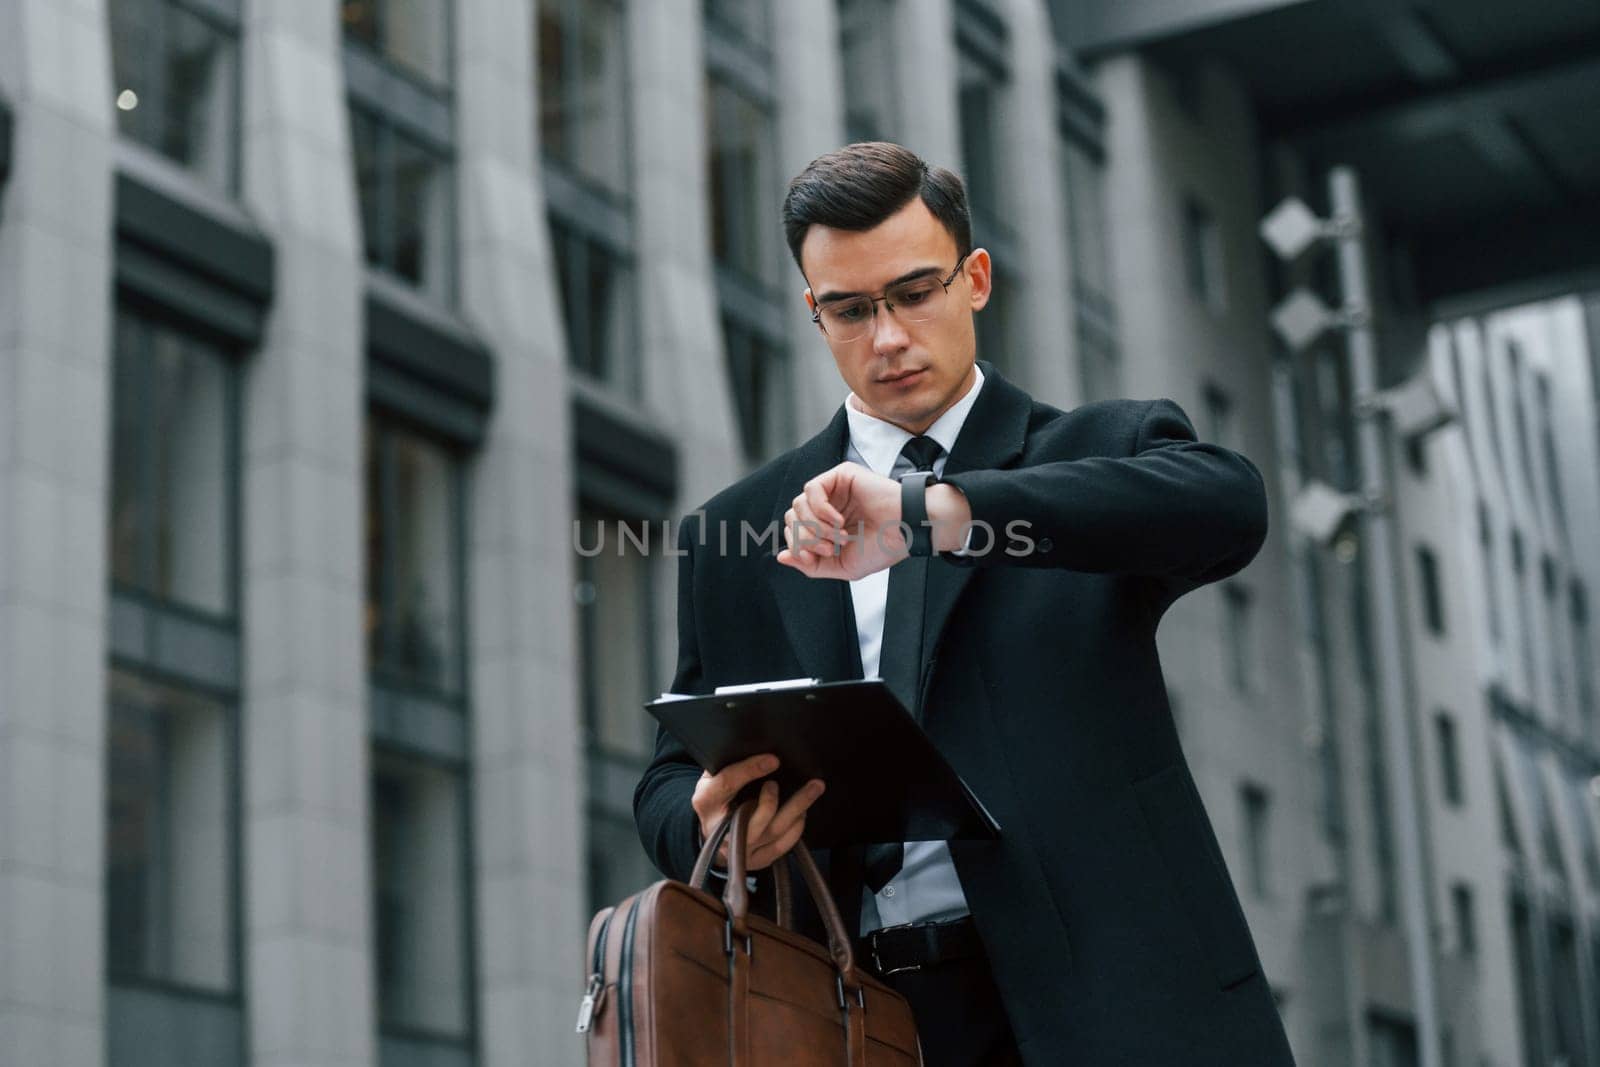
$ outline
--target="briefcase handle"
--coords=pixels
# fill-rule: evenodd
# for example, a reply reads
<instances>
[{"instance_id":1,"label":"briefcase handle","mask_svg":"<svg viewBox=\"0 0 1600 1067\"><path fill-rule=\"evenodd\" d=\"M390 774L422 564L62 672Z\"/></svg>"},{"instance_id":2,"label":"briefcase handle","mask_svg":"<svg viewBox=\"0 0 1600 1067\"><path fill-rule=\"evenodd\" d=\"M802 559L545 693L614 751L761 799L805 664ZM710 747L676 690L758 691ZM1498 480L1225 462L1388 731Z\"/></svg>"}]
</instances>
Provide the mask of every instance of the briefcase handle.
<instances>
[{"instance_id":1,"label":"briefcase handle","mask_svg":"<svg viewBox=\"0 0 1600 1067\"><path fill-rule=\"evenodd\" d=\"M748 934L749 893L746 882L749 821L756 807L756 800L742 801L718 826L704 844L691 876L690 884L702 889L717 850L725 836L731 832L729 873L723 895L733 934L741 938ZM829 947L845 991L859 995L862 985L861 974L856 965L854 951L836 902L804 841L799 840L791 853L820 915L828 937ZM787 865L780 860L773 866L778 885L779 925L792 930Z\"/></svg>"},{"instance_id":2,"label":"briefcase handle","mask_svg":"<svg viewBox=\"0 0 1600 1067\"><path fill-rule=\"evenodd\" d=\"M781 859L772 865L775 884L776 905L775 916L778 925L787 930L794 930L792 903L793 896L791 875L787 863ZM731 818L724 818L714 830L708 847L703 847L689 878L688 884L693 888L709 891L708 883L713 859L721 843L731 829Z\"/></svg>"}]
</instances>

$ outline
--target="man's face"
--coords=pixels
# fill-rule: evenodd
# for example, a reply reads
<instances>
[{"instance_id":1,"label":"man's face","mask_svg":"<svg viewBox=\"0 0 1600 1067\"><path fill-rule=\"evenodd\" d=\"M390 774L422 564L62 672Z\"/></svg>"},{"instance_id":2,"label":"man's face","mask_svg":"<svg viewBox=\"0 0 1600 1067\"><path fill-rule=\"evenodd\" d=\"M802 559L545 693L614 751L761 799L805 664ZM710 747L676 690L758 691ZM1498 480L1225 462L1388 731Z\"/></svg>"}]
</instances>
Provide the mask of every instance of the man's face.
<instances>
[{"instance_id":1,"label":"man's face","mask_svg":"<svg viewBox=\"0 0 1600 1067\"><path fill-rule=\"evenodd\" d=\"M881 301L865 335L842 343L823 331L840 373L867 413L895 424L912 433L920 433L963 396L972 383L975 348L973 313L985 307L990 294L990 262L986 250L974 249L941 300L934 319L910 322L898 308L890 313ZM959 255L954 238L918 198L868 231L846 231L813 224L801 244L802 269L810 285L805 294L809 307L854 295L881 296L885 287L922 275L943 281L955 267Z\"/></svg>"}]
</instances>

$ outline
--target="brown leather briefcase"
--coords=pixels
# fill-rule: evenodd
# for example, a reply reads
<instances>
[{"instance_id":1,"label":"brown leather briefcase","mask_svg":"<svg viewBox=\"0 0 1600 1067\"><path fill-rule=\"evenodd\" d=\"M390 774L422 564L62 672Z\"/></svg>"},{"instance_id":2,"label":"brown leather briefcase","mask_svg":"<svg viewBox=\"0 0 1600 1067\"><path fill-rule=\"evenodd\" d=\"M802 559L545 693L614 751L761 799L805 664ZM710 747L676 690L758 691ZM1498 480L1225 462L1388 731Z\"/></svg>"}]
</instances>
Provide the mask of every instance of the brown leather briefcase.
<instances>
[{"instance_id":1,"label":"brown leather briefcase","mask_svg":"<svg viewBox=\"0 0 1600 1067\"><path fill-rule=\"evenodd\" d=\"M792 930L787 863L773 867L778 883L776 922L750 913L746 882L747 826L755 801L742 803L704 845L689 884L665 879L595 916L590 927L586 957L589 974L576 1029L585 1036L590 1067L700 1067L723 1064L733 1067L917 1067L923 1062L912 1013L906 999L858 967L835 902L803 841L791 853L825 923L829 949ZM731 823L732 840L726 889L721 900L703 890L710 864Z\"/></svg>"}]
</instances>

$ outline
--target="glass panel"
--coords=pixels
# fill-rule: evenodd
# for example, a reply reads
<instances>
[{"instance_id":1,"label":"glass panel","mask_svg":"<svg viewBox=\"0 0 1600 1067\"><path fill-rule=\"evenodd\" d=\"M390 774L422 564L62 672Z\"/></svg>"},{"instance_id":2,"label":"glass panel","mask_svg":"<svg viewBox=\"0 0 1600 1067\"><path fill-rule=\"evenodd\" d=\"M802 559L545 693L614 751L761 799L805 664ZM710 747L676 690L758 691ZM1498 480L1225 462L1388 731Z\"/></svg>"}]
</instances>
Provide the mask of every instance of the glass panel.
<instances>
[{"instance_id":1,"label":"glass panel","mask_svg":"<svg viewBox=\"0 0 1600 1067\"><path fill-rule=\"evenodd\" d=\"M369 550L381 554L369 560L369 605L378 604L378 623L371 631L374 663L379 671L447 694L460 692L461 624L457 585L462 555L457 523L459 465L445 449L419 436L385 426L368 454ZM370 571L380 568L378 588L372 589Z\"/></svg>"},{"instance_id":2,"label":"glass panel","mask_svg":"<svg viewBox=\"0 0 1600 1067\"><path fill-rule=\"evenodd\" d=\"M576 598L583 644L586 723L591 743L609 753L632 757L646 763L653 752L655 731L652 719L641 709L641 703L656 696L653 654L654 617L649 554L640 552L639 545L656 548L648 539L662 529L585 510L581 518L582 544L602 549L592 556L579 556L580 582ZM633 537L624 535L625 525Z\"/></svg>"},{"instance_id":3,"label":"glass panel","mask_svg":"<svg viewBox=\"0 0 1600 1067\"><path fill-rule=\"evenodd\" d=\"M753 460L767 456L787 442L791 435L788 382L789 370L786 351L765 342L746 329L725 318L723 324L729 375L745 456Z\"/></svg>"},{"instance_id":4,"label":"glass panel","mask_svg":"<svg viewBox=\"0 0 1600 1067\"><path fill-rule=\"evenodd\" d=\"M539 140L542 151L550 157L569 162L577 152L572 140L575 136L574 103L566 86L576 77L576 63L569 46L570 30L568 14L571 0L539 0L534 28L539 121Z\"/></svg>"},{"instance_id":5,"label":"glass panel","mask_svg":"<svg viewBox=\"0 0 1600 1067\"><path fill-rule=\"evenodd\" d=\"M620 811L603 812L591 811L589 827L588 872L589 900L591 912L615 904L662 877L641 847L630 806L626 806Z\"/></svg>"},{"instance_id":6,"label":"glass panel","mask_svg":"<svg viewBox=\"0 0 1600 1067\"><path fill-rule=\"evenodd\" d=\"M119 308L115 335L111 498L109 544L113 579L181 604L223 616L232 611L231 581L234 565L229 517L232 506L232 445L235 418L231 396L233 367L220 350Z\"/></svg>"},{"instance_id":7,"label":"glass panel","mask_svg":"<svg viewBox=\"0 0 1600 1067\"><path fill-rule=\"evenodd\" d=\"M385 0L382 19L385 51L396 62L440 85L450 81L449 49L450 33L447 0Z\"/></svg>"},{"instance_id":8,"label":"glass panel","mask_svg":"<svg viewBox=\"0 0 1600 1067\"><path fill-rule=\"evenodd\" d=\"M394 245L391 269L441 301L449 301L453 291L450 270L453 241L452 193L448 160L417 142L398 133L391 132L393 151L394 209Z\"/></svg>"},{"instance_id":9,"label":"glass panel","mask_svg":"<svg viewBox=\"0 0 1600 1067\"><path fill-rule=\"evenodd\" d=\"M1532 1064L1544 1063L1536 956L1531 915L1526 899L1514 897L1510 905L1513 948L1516 969L1518 1001L1525 1063Z\"/></svg>"},{"instance_id":10,"label":"glass panel","mask_svg":"<svg viewBox=\"0 0 1600 1067\"><path fill-rule=\"evenodd\" d=\"M992 223L1004 220L1003 207L1000 195L998 145L995 139L1003 84L989 69L963 52L958 58L959 89L958 94L961 157L969 202L974 215ZM981 235L975 238L980 245L984 239Z\"/></svg>"},{"instance_id":11,"label":"glass panel","mask_svg":"<svg viewBox=\"0 0 1600 1067\"><path fill-rule=\"evenodd\" d=\"M707 21L738 36L747 44L765 48L770 32L770 21L769 0L705 0L705 16Z\"/></svg>"},{"instance_id":12,"label":"glass panel","mask_svg":"<svg viewBox=\"0 0 1600 1067\"><path fill-rule=\"evenodd\" d=\"M468 939L463 780L458 773L377 751L373 756L372 809L377 971L380 1023L442 1035L465 1035L468 1030Z\"/></svg>"},{"instance_id":13,"label":"glass panel","mask_svg":"<svg viewBox=\"0 0 1600 1067\"><path fill-rule=\"evenodd\" d=\"M661 525L623 519L585 507L581 512L580 543L594 555L579 555L579 580L575 598L581 644L584 713L587 739L590 819L588 852L589 894L595 908L616 902L659 877L641 848L632 817L632 790L653 752L656 731L653 720L640 707L660 689L654 657L655 601L652 592L651 550L660 550L647 539L661 533Z\"/></svg>"},{"instance_id":14,"label":"glass panel","mask_svg":"<svg viewBox=\"0 0 1600 1067\"><path fill-rule=\"evenodd\" d=\"M551 227L571 364L592 378L616 386L624 395L637 396L641 387L639 355L634 341L636 318L633 283L629 261L598 242L589 240L554 216Z\"/></svg>"},{"instance_id":15,"label":"glass panel","mask_svg":"<svg viewBox=\"0 0 1600 1067\"><path fill-rule=\"evenodd\" d=\"M237 826L233 816L233 743L231 715L219 704L113 669L109 681L107 821L107 960L111 976L157 980L219 992L236 988L235 957L236 919L234 878Z\"/></svg>"},{"instance_id":16,"label":"glass panel","mask_svg":"<svg viewBox=\"0 0 1600 1067\"><path fill-rule=\"evenodd\" d=\"M231 503L231 409L228 384L232 369L218 351L167 329L157 327L151 334L149 398L153 423L160 430L150 438L155 452L152 463L157 568L155 592L168 598L222 615L230 609L231 539L227 520Z\"/></svg>"},{"instance_id":17,"label":"glass panel","mask_svg":"<svg viewBox=\"0 0 1600 1067\"><path fill-rule=\"evenodd\" d=\"M145 439L150 432L149 414L143 392L145 354L148 344L148 328L141 320L120 309L116 315L113 361L113 419L109 537L110 569L114 581L143 588L149 584L141 560L143 513L146 492L141 470Z\"/></svg>"},{"instance_id":18,"label":"glass panel","mask_svg":"<svg viewBox=\"0 0 1600 1067\"><path fill-rule=\"evenodd\" d=\"M111 5L111 37L114 84L119 130L128 137L153 148L189 168L218 188L232 189L238 124L237 38L234 33L179 6L154 0L124 0Z\"/></svg>"},{"instance_id":19,"label":"glass panel","mask_svg":"<svg viewBox=\"0 0 1600 1067\"><path fill-rule=\"evenodd\" d=\"M1268 796L1259 786L1245 785L1241 793L1245 830L1247 868L1252 891L1256 897L1263 898L1269 895L1270 853L1268 810Z\"/></svg>"},{"instance_id":20,"label":"glass panel","mask_svg":"<svg viewBox=\"0 0 1600 1067\"><path fill-rule=\"evenodd\" d=\"M841 62L843 73L847 134L854 141L892 139L899 127L896 97L898 50L889 31L889 11L882 0L839 0Z\"/></svg>"},{"instance_id":21,"label":"glass panel","mask_svg":"<svg viewBox=\"0 0 1600 1067\"><path fill-rule=\"evenodd\" d=\"M1228 585L1223 588L1224 597L1227 664L1230 681L1236 691L1245 693L1249 689L1253 667L1253 635L1251 627L1250 597L1247 591L1235 585Z\"/></svg>"},{"instance_id":22,"label":"glass panel","mask_svg":"<svg viewBox=\"0 0 1600 1067\"><path fill-rule=\"evenodd\" d=\"M1551 922L1552 965L1551 974L1555 1045L1553 1063L1580 1064L1589 1062L1584 1045L1578 953L1578 942L1573 924L1569 918L1561 916Z\"/></svg>"},{"instance_id":23,"label":"glass panel","mask_svg":"<svg viewBox=\"0 0 1600 1067\"><path fill-rule=\"evenodd\" d=\"M708 86L708 130L712 236L713 250L717 263L774 286L781 263L776 246L778 195L774 180L773 154L775 134L771 113L724 82L712 78Z\"/></svg>"},{"instance_id":24,"label":"glass panel","mask_svg":"<svg viewBox=\"0 0 1600 1067\"><path fill-rule=\"evenodd\" d=\"M1096 294L1107 298L1112 290L1105 230L1104 170L1078 146L1069 142L1065 147L1070 248L1076 282Z\"/></svg>"},{"instance_id":25,"label":"glass panel","mask_svg":"<svg viewBox=\"0 0 1600 1067\"><path fill-rule=\"evenodd\" d=\"M341 15L346 37L358 40L377 51L381 46L381 38L379 30L378 11L381 0L342 0Z\"/></svg>"},{"instance_id":26,"label":"glass panel","mask_svg":"<svg viewBox=\"0 0 1600 1067\"><path fill-rule=\"evenodd\" d=\"M627 120L625 19L621 5L611 0L539 0L538 43L542 143L545 153L616 196L626 196L629 185Z\"/></svg>"},{"instance_id":27,"label":"glass panel","mask_svg":"<svg viewBox=\"0 0 1600 1067\"><path fill-rule=\"evenodd\" d=\"M386 263L385 242L382 221L386 214L382 203L383 189L380 155L380 127L378 121L366 112L353 108L349 111L358 202L361 218L365 258L369 264Z\"/></svg>"},{"instance_id":28,"label":"glass panel","mask_svg":"<svg viewBox=\"0 0 1600 1067\"><path fill-rule=\"evenodd\" d=\"M447 85L450 80L450 22L446 0L342 0L342 21L348 38L360 41L407 70L436 85Z\"/></svg>"}]
</instances>

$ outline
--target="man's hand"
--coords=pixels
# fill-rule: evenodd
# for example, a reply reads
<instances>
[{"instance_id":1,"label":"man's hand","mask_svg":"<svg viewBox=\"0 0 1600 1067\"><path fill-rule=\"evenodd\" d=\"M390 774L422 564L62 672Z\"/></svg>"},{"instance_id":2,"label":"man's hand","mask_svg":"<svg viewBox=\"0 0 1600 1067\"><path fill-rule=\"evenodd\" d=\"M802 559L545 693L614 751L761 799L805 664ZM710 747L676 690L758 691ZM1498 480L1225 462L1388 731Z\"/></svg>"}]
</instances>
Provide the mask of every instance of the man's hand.
<instances>
[{"instance_id":1,"label":"man's hand","mask_svg":"<svg viewBox=\"0 0 1600 1067\"><path fill-rule=\"evenodd\" d=\"M806 811L824 791L824 782L813 778L779 807L777 782L767 780L761 788L758 802L749 824L749 854L747 869L752 872L766 868L790 851L803 834ZM727 814L732 800L746 785L775 771L780 761L773 755L756 755L730 765L714 775L704 771L695 788L691 803L700 823L702 839L708 840ZM730 840L725 837L717 853L717 864L728 866Z\"/></svg>"},{"instance_id":2,"label":"man's hand","mask_svg":"<svg viewBox=\"0 0 1600 1067\"><path fill-rule=\"evenodd\" d=\"M902 516L900 483L853 462L844 462L808 481L783 517L786 548L778 553L778 561L811 577L854 580L892 566L908 555ZM927 489L926 502L935 551L952 551L962 546L972 514L963 494L953 486L938 484Z\"/></svg>"}]
</instances>

